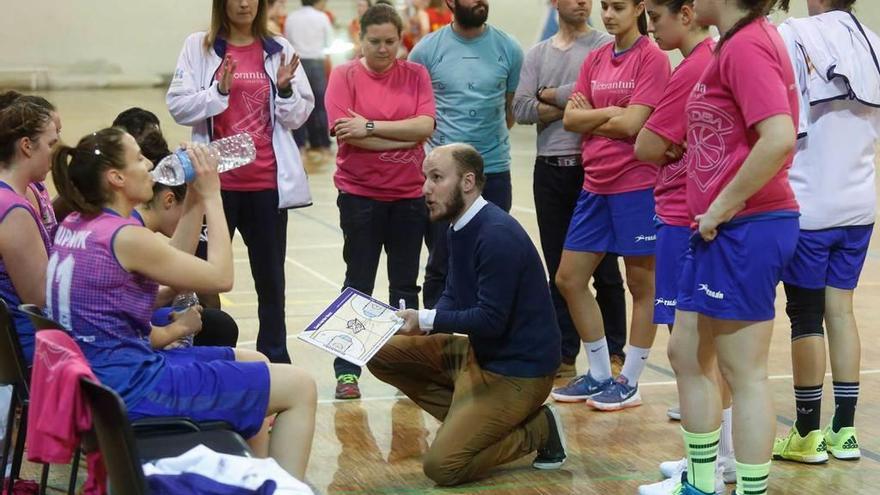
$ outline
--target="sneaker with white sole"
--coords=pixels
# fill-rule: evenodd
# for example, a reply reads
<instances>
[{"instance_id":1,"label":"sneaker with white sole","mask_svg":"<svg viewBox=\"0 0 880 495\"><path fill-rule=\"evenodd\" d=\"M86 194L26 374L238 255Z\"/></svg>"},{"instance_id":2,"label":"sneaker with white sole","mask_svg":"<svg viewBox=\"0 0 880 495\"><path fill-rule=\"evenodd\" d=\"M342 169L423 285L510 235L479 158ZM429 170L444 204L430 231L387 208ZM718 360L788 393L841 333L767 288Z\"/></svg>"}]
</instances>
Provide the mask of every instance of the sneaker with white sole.
<instances>
[{"instance_id":1,"label":"sneaker with white sole","mask_svg":"<svg viewBox=\"0 0 880 495\"><path fill-rule=\"evenodd\" d=\"M824 438L827 443L827 449L837 460L856 460L861 457L861 453L856 433L855 427L844 427L835 433L830 423L823 431Z\"/></svg>"},{"instance_id":2,"label":"sneaker with white sole","mask_svg":"<svg viewBox=\"0 0 880 495\"><path fill-rule=\"evenodd\" d=\"M675 421L681 421L681 416L680 407L676 406L677 407L671 407L667 409L666 413L668 418Z\"/></svg>"},{"instance_id":3,"label":"sneaker with white sole","mask_svg":"<svg viewBox=\"0 0 880 495\"><path fill-rule=\"evenodd\" d=\"M586 400L603 390L608 384L612 382L610 378L604 381L595 380L589 372L587 374L576 377L563 387L558 387L551 392L551 397L558 402L581 402Z\"/></svg>"},{"instance_id":4,"label":"sneaker with white sole","mask_svg":"<svg viewBox=\"0 0 880 495\"><path fill-rule=\"evenodd\" d=\"M734 457L726 457L718 456L718 462L724 483L729 484L735 484L737 480L736 477L736 461Z\"/></svg>"},{"instance_id":5,"label":"sneaker with white sole","mask_svg":"<svg viewBox=\"0 0 880 495\"><path fill-rule=\"evenodd\" d=\"M687 459L686 457L676 461L670 461L662 462L659 466L661 474L664 478L670 478L677 479L680 477L681 473L687 471Z\"/></svg>"},{"instance_id":6,"label":"sneaker with white sole","mask_svg":"<svg viewBox=\"0 0 880 495\"><path fill-rule=\"evenodd\" d=\"M736 483L735 462L724 458L719 458L716 467L716 477L715 486L717 494L722 495L725 493L725 483ZM687 473L687 458L683 458L677 461L668 461L660 464L660 469L661 475L665 478L675 480L679 480L683 474ZM733 475L731 481L728 481L729 478L725 471L728 464L734 464Z\"/></svg>"},{"instance_id":7,"label":"sneaker with white sole","mask_svg":"<svg viewBox=\"0 0 880 495\"><path fill-rule=\"evenodd\" d=\"M595 409L603 411L615 411L627 408L640 406L642 403L638 388L638 384L630 385L627 378L623 375L619 375L599 393L586 400L587 405Z\"/></svg>"},{"instance_id":8,"label":"sneaker with white sole","mask_svg":"<svg viewBox=\"0 0 880 495\"><path fill-rule=\"evenodd\" d=\"M562 421L558 411L552 404L546 404L542 406L542 412L546 415L549 425L549 434L548 439L544 445L537 450L537 455L532 464L535 469L548 470L558 469L565 462L566 456L566 444Z\"/></svg>"},{"instance_id":9,"label":"sneaker with white sole","mask_svg":"<svg viewBox=\"0 0 880 495\"><path fill-rule=\"evenodd\" d=\"M678 478L671 478L655 483L647 485L640 485L638 495L713 495L702 491L687 483L687 477L686 473L682 473ZM716 488L715 495L725 495L724 484L720 484L720 491L716 480Z\"/></svg>"}]
</instances>

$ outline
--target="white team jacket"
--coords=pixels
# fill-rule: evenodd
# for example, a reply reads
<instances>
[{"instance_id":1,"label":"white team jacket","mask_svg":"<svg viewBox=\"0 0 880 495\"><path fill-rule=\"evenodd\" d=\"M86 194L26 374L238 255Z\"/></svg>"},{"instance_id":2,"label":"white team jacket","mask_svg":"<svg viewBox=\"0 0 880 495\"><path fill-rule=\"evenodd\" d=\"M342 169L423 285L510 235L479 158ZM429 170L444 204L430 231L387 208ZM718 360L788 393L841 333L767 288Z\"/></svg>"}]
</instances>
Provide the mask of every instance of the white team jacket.
<instances>
[{"instance_id":1,"label":"white team jacket","mask_svg":"<svg viewBox=\"0 0 880 495\"><path fill-rule=\"evenodd\" d=\"M277 183L280 209L308 206L312 203L308 182L298 148L290 131L304 125L314 107L314 97L302 66L298 67L292 84L293 94L287 98L279 97L275 82L277 71L282 61L288 61L294 50L283 36L263 40L265 56L265 69L271 85L270 111L273 129L273 144L277 165ZM166 96L166 102L172 116L177 123L192 127L192 139L196 142L210 142L213 127L212 118L226 110L229 96L220 95L218 82L213 80L226 52L226 41L218 37L211 49L206 51L204 47L205 31L188 35L179 57L173 78Z\"/></svg>"}]
</instances>

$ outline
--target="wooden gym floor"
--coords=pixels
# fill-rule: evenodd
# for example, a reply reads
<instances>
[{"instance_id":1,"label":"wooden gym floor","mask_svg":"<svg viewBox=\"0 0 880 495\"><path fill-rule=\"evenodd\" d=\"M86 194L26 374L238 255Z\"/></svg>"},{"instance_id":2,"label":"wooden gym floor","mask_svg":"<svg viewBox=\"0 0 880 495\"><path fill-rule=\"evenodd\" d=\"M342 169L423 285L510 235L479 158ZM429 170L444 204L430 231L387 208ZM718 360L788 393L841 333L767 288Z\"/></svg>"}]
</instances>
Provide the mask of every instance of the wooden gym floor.
<instances>
[{"instance_id":1,"label":"wooden gym floor","mask_svg":"<svg viewBox=\"0 0 880 495\"><path fill-rule=\"evenodd\" d=\"M438 489L422 474L420 461L439 424L391 387L365 373L361 381L363 400L335 401L332 357L294 338L339 292L343 279L342 240L332 181L333 163L313 163L308 167L315 206L290 212L286 271L288 343L295 363L311 371L319 385L318 423L307 479L322 493L351 494L635 494L639 485L659 480L658 462L680 458L683 454L678 424L666 419L665 408L677 404L674 377L665 354L667 331L660 328L648 368L641 381L644 406L616 413L595 413L582 404L561 405L568 445L568 460L561 471L541 472L530 468L530 457L500 468L485 480L451 489ZM880 425L875 419L880 412L880 345L877 340L880 307L875 306L880 290L880 248L872 246L855 301L863 344L861 393L857 418L863 455L859 462L830 461L827 465L812 467L780 462L773 463L770 492L775 494L880 493ZM109 125L117 113L132 105L147 108L160 116L167 139L172 144L188 139L188 130L173 123L167 113L162 89L40 92L58 106L63 120L63 141L73 145L81 136ZM787 319L780 287L771 357L770 373L779 434L786 433L794 418ZM514 199L512 213L538 243L531 182L534 153L534 128L518 126L512 130ZM241 330L239 346L254 347L257 327L256 300L244 245L235 237L236 280L234 290L223 296L223 309L235 317ZM829 421L833 406L830 376L826 379L823 424ZM387 278L381 262L374 296L387 300ZM67 469L54 468L50 483L54 487L66 486ZM577 369L585 370L585 361L580 358Z\"/></svg>"}]
</instances>

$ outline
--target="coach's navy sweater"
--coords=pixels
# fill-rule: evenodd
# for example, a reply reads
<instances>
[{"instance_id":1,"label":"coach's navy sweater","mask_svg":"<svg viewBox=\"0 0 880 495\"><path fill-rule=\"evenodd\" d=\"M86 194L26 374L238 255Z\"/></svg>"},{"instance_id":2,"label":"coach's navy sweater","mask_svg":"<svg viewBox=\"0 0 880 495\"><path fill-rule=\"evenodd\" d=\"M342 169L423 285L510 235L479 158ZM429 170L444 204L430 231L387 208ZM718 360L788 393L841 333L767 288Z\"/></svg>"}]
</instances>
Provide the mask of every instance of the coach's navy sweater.
<instances>
[{"instance_id":1,"label":"coach's navy sweater","mask_svg":"<svg viewBox=\"0 0 880 495\"><path fill-rule=\"evenodd\" d=\"M553 375L561 362L560 333L543 266L536 249L524 229L508 214L489 202L458 232L450 228L447 234L449 245L449 267L444 291L437 305L433 327L435 331L467 334L479 365L485 370L512 377L539 377Z\"/></svg>"}]
</instances>

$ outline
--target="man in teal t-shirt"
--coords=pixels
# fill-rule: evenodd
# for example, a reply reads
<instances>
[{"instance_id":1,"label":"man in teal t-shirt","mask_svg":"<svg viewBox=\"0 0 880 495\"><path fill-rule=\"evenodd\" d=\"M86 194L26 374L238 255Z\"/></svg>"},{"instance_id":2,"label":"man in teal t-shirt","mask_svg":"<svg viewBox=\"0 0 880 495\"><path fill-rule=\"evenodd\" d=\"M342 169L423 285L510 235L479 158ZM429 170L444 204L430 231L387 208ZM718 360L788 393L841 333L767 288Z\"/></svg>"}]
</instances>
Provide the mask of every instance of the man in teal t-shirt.
<instances>
[{"instance_id":1,"label":"man in teal t-shirt","mask_svg":"<svg viewBox=\"0 0 880 495\"><path fill-rule=\"evenodd\" d=\"M436 130L428 142L431 147L454 143L467 143L477 149L484 159L487 181L482 196L506 211L510 210L512 199L510 171L510 146L508 129L513 125L512 98L518 84L523 58L522 49L512 37L497 28L486 24L489 9L488 0L445 0L454 14L453 23L423 38L414 48L410 55L410 60L425 66L430 74L436 102ZM447 224L439 222L432 225L426 238L430 251L424 284L423 299L426 307L432 308L444 288L448 253L446 243Z\"/></svg>"}]
</instances>

